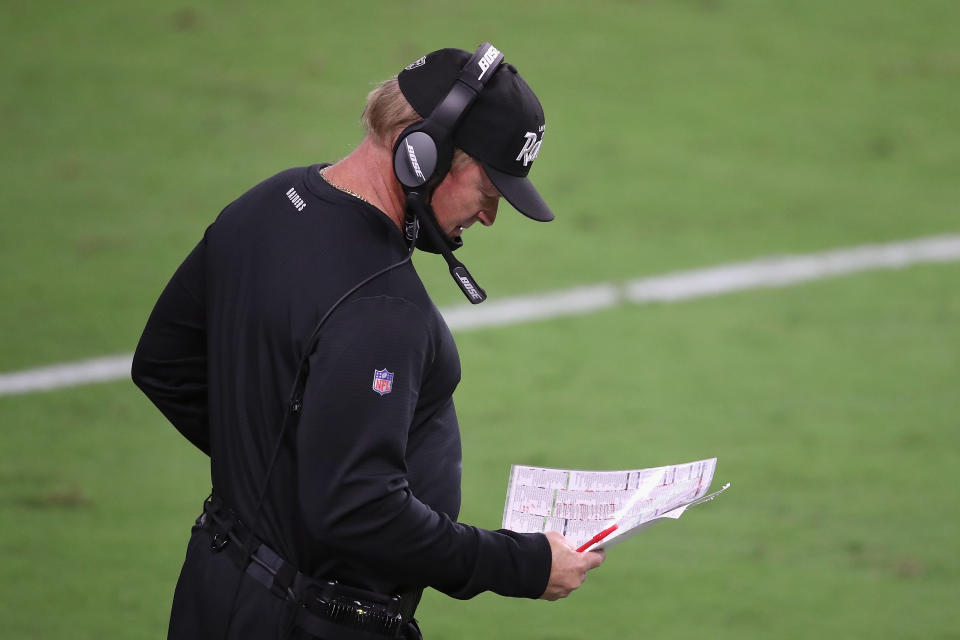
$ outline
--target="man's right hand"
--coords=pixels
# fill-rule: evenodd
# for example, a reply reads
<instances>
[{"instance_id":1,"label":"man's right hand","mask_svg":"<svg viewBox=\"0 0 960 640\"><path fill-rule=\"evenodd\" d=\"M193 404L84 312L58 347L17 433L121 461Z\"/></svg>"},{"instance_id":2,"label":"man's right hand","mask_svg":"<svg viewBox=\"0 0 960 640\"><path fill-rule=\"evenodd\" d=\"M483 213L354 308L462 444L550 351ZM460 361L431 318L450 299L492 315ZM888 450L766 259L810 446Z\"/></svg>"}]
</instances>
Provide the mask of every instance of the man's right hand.
<instances>
[{"instance_id":1,"label":"man's right hand","mask_svg":"<svg viewBox=\"0 0 960 640\"><path fill-rule=\"evenodd\" d=\"M551 573L546 590L540 598L551 601L566 597L583 583L586 578L587 571L597 567L605 560L605 554L603 550L578 553L565 537L559 533L551 531L545 534L550 544L552 555Z\"/></svg>"}]
</instances>

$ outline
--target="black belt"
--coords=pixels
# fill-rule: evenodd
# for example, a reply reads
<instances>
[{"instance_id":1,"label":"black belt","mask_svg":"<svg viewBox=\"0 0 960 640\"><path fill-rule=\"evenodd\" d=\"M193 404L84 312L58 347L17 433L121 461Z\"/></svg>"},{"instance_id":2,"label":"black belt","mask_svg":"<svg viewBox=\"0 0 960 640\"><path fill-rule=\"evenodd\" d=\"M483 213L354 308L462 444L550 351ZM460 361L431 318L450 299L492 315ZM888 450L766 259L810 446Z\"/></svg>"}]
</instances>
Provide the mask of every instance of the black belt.
<instances>
[{"instance_id":1,"label":"black belt","mask_svg":"<svg viewBox=\"0 0 960 640\"><path fill-rule=\"evenodd\" d=\"M217 552L226 551L238 567L276 596L297 604L296 625L311 634L323 637L348 638L352 640L381 640L385 637L419 636L419 630L413 617L419 597L416 590L388 596L342 584L335 580L319 580L303 574L267 545L260 542L253 534L219 498L211 495L204 503L203 512L197 522L199 526L212 532L211 550Z\"/></svg>"}]
</instances>

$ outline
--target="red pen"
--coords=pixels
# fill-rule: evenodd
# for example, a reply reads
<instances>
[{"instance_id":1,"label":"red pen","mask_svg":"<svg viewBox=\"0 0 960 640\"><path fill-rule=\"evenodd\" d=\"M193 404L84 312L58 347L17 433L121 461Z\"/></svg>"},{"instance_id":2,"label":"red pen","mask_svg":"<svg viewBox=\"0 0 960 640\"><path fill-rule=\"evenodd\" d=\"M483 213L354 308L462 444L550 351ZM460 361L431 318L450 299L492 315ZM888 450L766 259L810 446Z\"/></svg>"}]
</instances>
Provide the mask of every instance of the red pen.
<instances>
[{"instance_id":1,"label":"red pen","mask_svg":"<svg viewBox=\"0 0 960 640\"><path fill-rule=\"evenodd\" d=\"M619 525L615 524L605 529L594 536L588 541L579 547L576 551L579 552L583 552L592 545L602 540L617 529Z\"/></svg>"}]
</instances>

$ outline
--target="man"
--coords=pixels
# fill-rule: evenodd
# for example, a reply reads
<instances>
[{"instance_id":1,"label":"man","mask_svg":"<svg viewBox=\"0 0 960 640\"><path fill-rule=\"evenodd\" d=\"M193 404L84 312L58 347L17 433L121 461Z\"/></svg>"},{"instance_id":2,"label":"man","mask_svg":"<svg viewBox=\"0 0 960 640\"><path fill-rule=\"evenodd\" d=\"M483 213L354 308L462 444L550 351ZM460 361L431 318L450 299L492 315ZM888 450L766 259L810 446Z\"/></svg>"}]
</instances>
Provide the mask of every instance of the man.
<instances>
[{"instance_id":1,"label":"man","mask_svg":"<svg viewBox=\"0 0 960 640\"><path fill-rule=\"evenodd\" d=\"M172 278L150 316L134 358L133 380L185 437L210 456L213 492L192 532L171 613L169 638L333 638L420 637L412 617L423 588L430 586L458 599L489 590L506 596L555 599L567 596L603 558L603 552L576 554L562 536L483 530L456 522L460 504L460 437L452 396L461 374L455 342L409 260L414 243L447 256L472 224L493 225L501 194L527 216L544 222L554 217L526 176L539 151L544 122L538 98L496 49L486 44L473 54L450 48L424 56L370 94L363 118L368 134L351 154L335 164L291 169L265 180L226 207ZM437 141L435 170L415 134L423 126ZM456 280L472 296L478 292L464 269ZM442 112L457 101L449 120Z\"/></svg>"}]
</instances>

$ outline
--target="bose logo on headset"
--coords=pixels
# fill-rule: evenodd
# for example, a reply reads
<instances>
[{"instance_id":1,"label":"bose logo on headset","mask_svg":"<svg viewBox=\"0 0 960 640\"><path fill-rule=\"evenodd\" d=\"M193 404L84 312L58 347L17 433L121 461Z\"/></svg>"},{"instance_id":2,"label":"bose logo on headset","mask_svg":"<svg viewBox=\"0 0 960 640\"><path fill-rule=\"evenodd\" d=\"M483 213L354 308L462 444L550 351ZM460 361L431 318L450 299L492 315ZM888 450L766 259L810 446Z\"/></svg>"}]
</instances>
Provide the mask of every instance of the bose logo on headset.
<instances>
[{"instance_id":1,"label":"bose logo on headset","mask_svg":"<svg viewBox=\"0 0 960 640\"><path fill-rule=\"evenodd\" d=\"M491 44L478 63L482 71L478 77L478 80L482 79L485 74L500 53L501 52L492 45Z\"/></svg>"},{"instance_id":2,"label":"bose logo on headset","mask_svg":"<svg viewBox=\"0 0 960 640\"><path fill-rule=\"evenodd\" d=\"M476 304L483 301L487 294L481 294L474 285L471 279L462 274L461 269L455 268L453 271L455 276L459 282L462 290L467 294L468 298L472 303Z\"/></svg>"},{"instance_id":3,"label":"bose logo on headset","mask_svg":"<svg viewBox=\"0 0 960 640\"><path fill-rule=\"evenodd\" d=\"M422 181L426 180L418 162L414 148L407 139L404 140L407 149L408 155L411 165L414 170L417 177Z\"/></svg>"}]
</instances>

